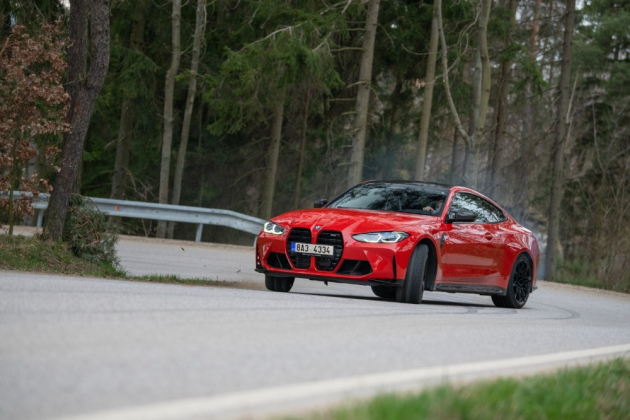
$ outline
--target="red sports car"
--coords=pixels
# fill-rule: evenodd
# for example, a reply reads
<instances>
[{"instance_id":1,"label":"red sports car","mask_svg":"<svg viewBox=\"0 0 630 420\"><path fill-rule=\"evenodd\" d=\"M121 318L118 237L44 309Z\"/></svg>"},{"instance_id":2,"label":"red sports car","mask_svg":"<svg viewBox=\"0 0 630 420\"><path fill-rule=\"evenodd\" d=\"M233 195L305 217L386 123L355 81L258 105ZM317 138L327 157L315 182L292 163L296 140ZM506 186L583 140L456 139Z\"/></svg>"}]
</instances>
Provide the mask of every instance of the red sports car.
<instances>
[{"instance_id":1,"label":"red sports car","mask_svg":"<svg viewBox=\"0 0 630 420\"><path fill-rule=\"evenodd\" d=\"M270 291L289 292L296 277L322 281L369 285L377 296L405 303L421 303L424 290L490 295L496 307L523 308L532 290L536 289L536 273L539 262L539 247L532 232L520 225L493 201L470 189L431 183L371 181L359 184L330 202L319 200L315 202L315 208L284 213L265 223L256 243L256 271L264 273L266 286Z\"/></svg>"}]
</instances>

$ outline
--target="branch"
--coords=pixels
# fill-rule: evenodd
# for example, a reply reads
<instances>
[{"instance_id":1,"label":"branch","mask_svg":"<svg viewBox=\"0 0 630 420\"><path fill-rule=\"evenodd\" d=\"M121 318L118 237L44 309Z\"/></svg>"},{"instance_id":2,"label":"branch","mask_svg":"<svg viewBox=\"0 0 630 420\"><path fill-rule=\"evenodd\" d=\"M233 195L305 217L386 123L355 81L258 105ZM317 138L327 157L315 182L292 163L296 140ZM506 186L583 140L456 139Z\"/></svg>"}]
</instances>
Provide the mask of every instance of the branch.
<instances>
[{"instance_id":1,"label":"branch","mask_svg":"<svg viewBox=\"0 0 630 420\"><path fill-rule=\"evenodd\" d=\"M9 43L10 38L10 34L9 36L6 40L0 51L0 58L1 58L5 50Z\"/></svg>"},{"instance_id":2,"label":"branch","mask_svg":"<svg viewBox=\"0 0 630 420\"><path fill-rule=\"evenodd\" d=\"M452 97L448 75L449 73L448 60L447 56L448 54L448 50L445 37L443 25L442 10L441 6L438 10L438 29L440 34L440 38L442 51L441 58L443 70L443 79L447 101L457 129L462 138L470 145L471 139L467 132L464 130Z\"/></svg>"}]
</instances>

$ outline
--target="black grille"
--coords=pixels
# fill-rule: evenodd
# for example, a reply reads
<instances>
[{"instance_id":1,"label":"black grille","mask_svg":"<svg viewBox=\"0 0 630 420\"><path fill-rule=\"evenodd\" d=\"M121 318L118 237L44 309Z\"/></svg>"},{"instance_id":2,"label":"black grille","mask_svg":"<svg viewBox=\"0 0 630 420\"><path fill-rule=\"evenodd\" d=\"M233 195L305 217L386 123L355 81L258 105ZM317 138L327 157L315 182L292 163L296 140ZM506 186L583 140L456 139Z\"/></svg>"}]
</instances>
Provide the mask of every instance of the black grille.
<instances>
[{"instance_id":1,"label":"black grille","mask_svg":"<svg viewBox=\"0 0 630 420\"><path fill-rule=\"evenodd\" d=\"M285 254L281 253L270 252L267 260L267 264L272 267L284 269L291 270L292 268L289 263Z\"/></svg>"},{"instance_id":2,"label":"black grille","mask_svg":"<svg viewBox=\"0 0 630 420\"><path fill-rule=\"evenodd\" d=\"M364 260L344 260L336 274L350 275L355 276L361 276L366 275L372 272L372 268L369 262Z\"/></svg>"},{"instance_id":3,"label":"black grille","mask_svg":"<svg viewBox=\"0 0 630 420\"><path fill-rule=\"evenodd\" d=\"M311 233L309 229L299 228L293 228L290 233L287 240L287 252L292 263L295 268L304 269L308 269L310 266L310 261L311 257L291 252L291 242L311 243Z\"/></svg>"},{"instance_id":4,"label":"black grille","mask_svg":"<svg viewBox=\"0 0 630 420\"><path fill-rule=\"evenodd\" d=\"M318 270L327 271L333 271L339 262L343 253L343 237L340 232L332 231L322 231L317 238L317 244L326 245L334 245L334 257L316 257L316 266Z\"/></svg>"}]
</instances>

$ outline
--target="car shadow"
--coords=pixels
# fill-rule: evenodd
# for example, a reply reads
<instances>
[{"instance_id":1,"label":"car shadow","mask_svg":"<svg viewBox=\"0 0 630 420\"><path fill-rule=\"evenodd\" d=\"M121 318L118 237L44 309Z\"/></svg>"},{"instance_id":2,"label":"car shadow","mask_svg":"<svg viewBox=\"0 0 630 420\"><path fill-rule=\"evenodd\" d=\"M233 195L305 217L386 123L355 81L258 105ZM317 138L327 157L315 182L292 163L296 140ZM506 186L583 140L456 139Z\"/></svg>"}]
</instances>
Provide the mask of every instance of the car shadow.
<instances>
[{"instance_id":1,"label":"car shadow","mask_svg":"<svg viewBox=\"0 0 630 420\"><path fill-rule=\"evenodd\" d=\"M380 301L392 303L398 303L394 300L388 300L377 297L352 295L329 293L296 292L290 292L293 294L297 294L309 296L322 296L334 298L339 298L355 300L372 301ZM423 299L421 305L433 305L448 306L467 307L486 308L490 307L494 308L494 304L483 304L477 303L459 302L436 300L431 300Z\"/></svg>"}]
</instances>

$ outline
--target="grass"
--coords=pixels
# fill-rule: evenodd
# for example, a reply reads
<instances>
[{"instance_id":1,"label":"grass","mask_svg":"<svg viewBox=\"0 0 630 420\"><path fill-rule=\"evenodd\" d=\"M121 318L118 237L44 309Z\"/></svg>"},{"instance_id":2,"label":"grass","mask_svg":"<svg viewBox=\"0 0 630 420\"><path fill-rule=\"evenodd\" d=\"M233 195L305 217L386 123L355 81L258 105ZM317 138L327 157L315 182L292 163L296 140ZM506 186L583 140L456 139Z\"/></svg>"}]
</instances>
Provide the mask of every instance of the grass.
<instances>
[{"instance_id":1,"label":"grass","mask_svg":"<svg viewBox=\"0 0 630 420\"><path fill-rule=\"evenodd\" d=\"M596 419L621 420L630 418L630 359L618 359L613 361L589 366L562 370L554 374L535 376L524 379L503 379L457 387L446 385L412 395L383 395L368 401L303 417L289 417L290 419L329 420L417 420L425 419L438 420L499 420L508 419L531 420L552 419L591 420Z\"/></svg>"},{"instance_id":2,"label":"grass","mask_svg":"<svg viewBox=\"0 0 630 420\"><path fill-rule=\"evenodd\" d=\"M232 286L236 283L231 282L203 279L183 279L175 275L158 275L136 276L128 275L125 271L107 264L96 264L84 260L78 257L63 243L58 243L51 241L44 241L36 237L0 235L0 270L10 270L92 277L178 284L206 286Z\"/></svg>"},{"instance_id":3,"label":"grass","mask_svg":"<svg viewBox=\"0 0 630 420\"><path fill-rule=\"evenodd\" d=\"M627 273L613 273L607 278L601 281L597 279L594 273L598 270L594 267L585 262L579 261L566 261L557 270L557 277L554 281L561 283L583 286L593 288L610 290L625 293L630 293L630 275Z\"/></svg>"},{"instance_id":4,"label":"grass","mask_svg":"<svg viewBox=\"0 0 630 420\"><path fill-rule=\"evenodd\" d=\"M52 241L44 241L34 237L0 235L0 270L13 270L96 277L119 278L127 276L125 272L109 265L100 265L88 262L75 256L64 243L56 243Z\"/></svg>"}]
</instances>

